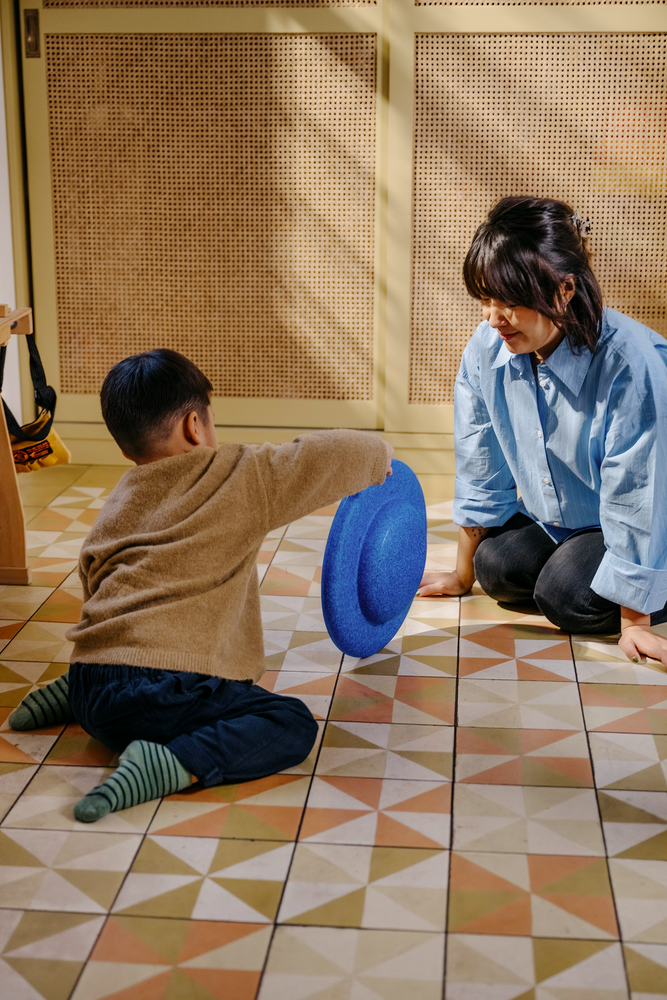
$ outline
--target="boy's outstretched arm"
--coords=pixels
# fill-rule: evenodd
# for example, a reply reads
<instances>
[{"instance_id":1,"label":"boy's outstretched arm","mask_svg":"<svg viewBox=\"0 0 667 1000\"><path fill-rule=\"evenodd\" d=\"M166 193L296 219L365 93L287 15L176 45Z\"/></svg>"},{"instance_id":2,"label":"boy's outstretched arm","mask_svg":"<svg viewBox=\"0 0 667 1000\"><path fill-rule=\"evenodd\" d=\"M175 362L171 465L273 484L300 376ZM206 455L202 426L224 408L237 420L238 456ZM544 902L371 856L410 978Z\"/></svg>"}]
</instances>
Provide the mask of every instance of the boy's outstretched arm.
<instances>
[{"instance_id":1,"label":"boy's outstretched arm","mask_svg":"<svg viewBox=\"0 0 667 1000\"><path fill-rule=\"evenodd\" d=\"M489 528L479 527L460 527L458 544L456 569L452 572L426 571L423 577L418 596L459 596L468 592L472 587L475 580L474 563L474 555L479 545L488 532Z\"/></svg>"}]
</instances>

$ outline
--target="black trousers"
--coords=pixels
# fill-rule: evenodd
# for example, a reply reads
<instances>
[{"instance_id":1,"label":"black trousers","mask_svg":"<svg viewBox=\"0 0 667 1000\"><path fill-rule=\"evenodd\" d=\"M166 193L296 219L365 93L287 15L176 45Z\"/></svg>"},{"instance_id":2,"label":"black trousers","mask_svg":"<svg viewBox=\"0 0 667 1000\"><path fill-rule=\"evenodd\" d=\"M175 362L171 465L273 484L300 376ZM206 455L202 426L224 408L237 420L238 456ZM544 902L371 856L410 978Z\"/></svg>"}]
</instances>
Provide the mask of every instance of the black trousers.
<instances>
[{"instance_id":1,"label":"black trousers","mask_svg":"<svg viewBox=\"0 0 667 1000\"><path fill-rule=\"evenodd\" d=\"M474 558L475 573L482 588L497 601L511 604L534 605L554 624L565 631L583 634L612 634L620 631L620 606L594 593L590 586L605 552L603 535L600 529L587 531L558 544L553 541L542 527L523 514L516 514L503 526L491 529L480 544ZM667 622L667 606L651 615L651 625Z\"/></svg>"}]
</instances>

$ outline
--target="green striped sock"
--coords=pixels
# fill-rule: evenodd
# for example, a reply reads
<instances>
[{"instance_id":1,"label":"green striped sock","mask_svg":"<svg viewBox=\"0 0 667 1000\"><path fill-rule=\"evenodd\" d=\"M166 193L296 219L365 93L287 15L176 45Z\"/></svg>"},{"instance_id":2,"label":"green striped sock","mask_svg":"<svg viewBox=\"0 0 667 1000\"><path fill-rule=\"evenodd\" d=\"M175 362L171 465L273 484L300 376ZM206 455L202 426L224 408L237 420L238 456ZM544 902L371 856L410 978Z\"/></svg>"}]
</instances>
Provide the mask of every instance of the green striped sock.
<instances>
[{"instance_id":1,"label":"green striped sock","mask_svg":"<svg viewBox=\"0 0 667 1000\"><path fill-rule=\"evenodd\" d=\"M73 716L69 703L68 674L66 673L43 688L31 692L9 716L8 723L13 730L22 731L69 722L73 720Z\"/></svg>"},{"instance_id":2,"label":"green striped sock","mask_svg":"<svg viewBox=\"0 0 667 1000\"><path fill-rule=\"evenodd\" d=\"M120 755L118 767L103 784L92 789L74 808L75 818L82 822L93 822L112 812L127 808L180 790L191 785L192 776L166 746L142 740L135 740Z\"/></svg>"}]
</instances>

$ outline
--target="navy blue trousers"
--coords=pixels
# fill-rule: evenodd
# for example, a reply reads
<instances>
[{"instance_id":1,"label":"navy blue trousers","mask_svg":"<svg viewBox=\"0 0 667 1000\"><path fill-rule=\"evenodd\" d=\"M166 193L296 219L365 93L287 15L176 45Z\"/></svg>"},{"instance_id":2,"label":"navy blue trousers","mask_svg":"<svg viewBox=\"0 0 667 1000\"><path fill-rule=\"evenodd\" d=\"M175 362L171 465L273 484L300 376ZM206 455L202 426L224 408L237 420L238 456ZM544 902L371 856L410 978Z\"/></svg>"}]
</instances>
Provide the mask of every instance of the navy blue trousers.
<instances>
[{"instance_id":1,"label":"navy blue trousers","mask_svg":"<svg viewBox=\"0 0 667 1000\"><path fill-rule=\"evenodd\" d=\"M519 512L502 526L491 529L479 545L474 558L475 573L480 584L489 596L502 603L536 606L547 619L565 631L583 634L611 634L620 631L620 606L596 594L590 586L606 550L602 531L598 529L588 530L574 536L557 545L539 524ZM651 624L661 624L667 621L667 606L651 614Z\"/></svg>"},{"instance_id":2,"label":"navy blue trousers","mask_svg":"<svg viewBox=\"0 0 667 1000\"><path fill-rule=\"evenodd\" d=\"M194 673L115 665L72 663L69 673L69 700L76 722L89 734L116 751L122 751L132 741L140 739L166 745L204 787L258 779L296 765L306 758L316 739L317 725L308 708L298 699L269 692L249 682L233 681Z\"/></svg>"}]
</instances>

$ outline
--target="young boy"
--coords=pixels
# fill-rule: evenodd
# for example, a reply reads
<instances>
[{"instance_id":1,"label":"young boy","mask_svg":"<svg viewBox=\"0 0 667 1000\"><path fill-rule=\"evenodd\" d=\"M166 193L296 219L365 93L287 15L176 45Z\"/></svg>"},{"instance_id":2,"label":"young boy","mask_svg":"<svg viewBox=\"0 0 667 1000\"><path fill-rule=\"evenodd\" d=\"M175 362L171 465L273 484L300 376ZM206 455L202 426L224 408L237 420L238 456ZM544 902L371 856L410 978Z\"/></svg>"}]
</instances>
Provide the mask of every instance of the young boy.
<instances>
[{"instance_id":1,"label":"young boy","mask_svg":"<svg viewBox=\"0 0 667 1000\"><path fill-rule=\"evenodd\" d=\"M100 396L106 425L126 456L136 463L113 490L81 549L79 569L85 595L80 622L67 633L74 643L70 673L27 697L9 718L11 727L22 730L76 720L89 734L121 753L117 770L76 804L75 818L91 823L108 813L178 791L197 779L202 787L257 779L295 765L308 756L318 731L311 713L300 700L267 692L255 684L265 670L256 556L267 532L338 499L384 481L390 470L392 447L372 434L349 430L317 431L280 446L217 445L208 379L189 359L165 348L126 358L107 374Z\"/></svg>"}]
</instances>

